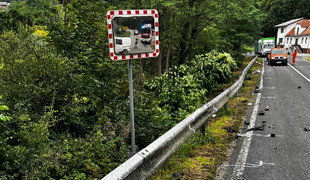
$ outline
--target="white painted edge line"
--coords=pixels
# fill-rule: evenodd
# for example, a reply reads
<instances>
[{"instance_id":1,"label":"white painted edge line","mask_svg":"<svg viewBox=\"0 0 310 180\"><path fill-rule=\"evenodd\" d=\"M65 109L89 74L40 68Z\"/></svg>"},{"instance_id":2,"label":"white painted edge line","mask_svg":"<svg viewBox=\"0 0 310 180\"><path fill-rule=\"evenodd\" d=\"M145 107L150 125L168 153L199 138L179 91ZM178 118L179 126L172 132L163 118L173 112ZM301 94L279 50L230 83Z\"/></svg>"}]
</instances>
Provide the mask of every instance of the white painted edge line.
<instances>
[{"instance_id":1,"label":"white painted edge line","mask_svg":"<svg viewBox=\"0 0 310 180\"><path fill-rule=\"evenodd\" d=\"M246 162L249 151L251 141L253 133L253 131L248 131L245 135L249 138L244 138L244 140L238 157L236 163L236 167L235 165L231 179L232 180L238 180L244 173L244 169L246 165ZM250 126L249 124L248 129L254 128L257 115L258 109L260 103L261 93L258 93L257 96L253 111L251 117L250 122ZM264 66L262 66L262 75L260 85L263 86L263 80ZM264 60L263 63L264 65Z\"/></svg>"},{"instance_id":2,"label":"white painted edge line","mask_svg":"<svg viewBox=\"0 0 310 180\"><path fill-rule=\"evenodd\" d=\"M243 175L246 162L249 151L251 141L253 133L253 131L248 131L246 134L247 138L244 139L239 155L237 160L236 165L233 171L233 174L231 180L238 180ZM261 92L260 94L259 92L257 95L256 101L251 118L250 122L250 126L247 128L249 129L254 127L255 125L256 118L260 101Z\"/></svg>"},{"instance_id":3,"label":"white painted edge line","mask_svg":"<svg viewBox=\"0 0 310 180\"><path fill-rule=\"evenodd\" d=\"M293 69L300 75L309 82L310 82L310 80L297 70L292 66L293 65L287 64Z\"/></svg>"}]
</instances>

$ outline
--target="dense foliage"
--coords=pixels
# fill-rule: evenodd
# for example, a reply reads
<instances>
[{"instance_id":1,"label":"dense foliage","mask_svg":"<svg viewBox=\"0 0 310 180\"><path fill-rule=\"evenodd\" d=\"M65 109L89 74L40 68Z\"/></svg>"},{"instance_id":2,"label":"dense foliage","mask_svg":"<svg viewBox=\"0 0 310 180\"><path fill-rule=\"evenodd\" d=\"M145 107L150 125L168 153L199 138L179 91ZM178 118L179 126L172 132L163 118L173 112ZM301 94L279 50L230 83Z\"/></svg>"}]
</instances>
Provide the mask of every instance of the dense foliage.
<instances>
[{"instance_id":1,"label":"dense foliage","mask_svg":"<svg viewBox=\"0 0 310 180\"><path fill-rule=\"evenodd\" d=\"M56 2L45 0L28 0L24 1L12 1L8 11L0 11L0 179L100 179L128 158L130 139L130 124L128 90L127 61L113 62L109 59L106 19L105 15L108 10L118 9L153 8L158 10L160 15L160 44L161 54L158 58L144 59L143 62L133 61L135 84L134 94L137 150L146 146L194 111L207 100L206 95L213 92L219 85L229 82L233 72L242 61L241 54L244 46L252 43L253 39L259 36L259 29L251 28L262 21L258 3L253 0L241 1L201 1L195 0L181 1L175 0L169 1L137 0L133 1L95 0L60 0Z\"/></svg>"},{"instance_id":2,"label":"dense foliage","mask_svg":"<svg viewBox=\"0 0 310 180\"><path fill-rule=\"evenodd\" d=\"M280 0L262 0L261 10L266 14L266 17L264 18L263 27L262 29L264 37L276 37L277 33L277 28L274 28L274 26L293 19L302 18L309 19L310 17L310 10L307 6L308 2L307 0L284 0L286 1Z\"/></svg>"}]
</instances>

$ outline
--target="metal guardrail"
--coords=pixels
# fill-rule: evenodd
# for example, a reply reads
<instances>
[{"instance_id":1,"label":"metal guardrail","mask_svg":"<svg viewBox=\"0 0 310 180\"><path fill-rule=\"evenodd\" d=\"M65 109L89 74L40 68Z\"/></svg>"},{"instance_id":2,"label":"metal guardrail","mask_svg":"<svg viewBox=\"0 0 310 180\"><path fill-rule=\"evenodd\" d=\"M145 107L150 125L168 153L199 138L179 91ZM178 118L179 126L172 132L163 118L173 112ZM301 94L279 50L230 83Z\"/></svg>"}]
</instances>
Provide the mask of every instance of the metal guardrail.
<instances>
[{"instance_id":1,"label":"metal guardrail","mask_svg":"<svg viewBox=\"0 0 310 180\"><path fill-rule=\"evenodd\" d=\"M257 55L248 65L243 71L238 80L229 88L212 100L206 104L201 107L192 114L168 131L152 143L115 169L103 178L101 180L120 180L124 179L133 180L140 180L149 179L154 172L158 169L181 147L195 132L198 129L205 124L207 120L225 104L227 103L229 99L237 93L242 86L244 80L248 71L253 64L257 57Z\"/></svg>"}]
</instances>

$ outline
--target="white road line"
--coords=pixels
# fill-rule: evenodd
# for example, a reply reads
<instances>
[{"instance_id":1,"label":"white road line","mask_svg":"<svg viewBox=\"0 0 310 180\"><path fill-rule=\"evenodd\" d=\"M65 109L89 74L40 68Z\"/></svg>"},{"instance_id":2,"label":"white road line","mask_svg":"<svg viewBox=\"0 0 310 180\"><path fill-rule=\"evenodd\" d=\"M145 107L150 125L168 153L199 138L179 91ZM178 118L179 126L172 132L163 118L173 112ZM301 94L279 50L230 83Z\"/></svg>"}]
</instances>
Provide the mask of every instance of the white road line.
<instances>
[{"instance_id":1,"label":"white road line","mask_svg":"<svg viewBox=\"0 0 310 180\"><path fill-rule=\"evenodd\" d=\"M236 180L241 178L241 176L243 176L247 158L249 151L251 141L253 133L253 131L248 131L245 135L249 137L244 139L239 155L235 166L233 172L231 179L232 180ZM250 126L249 124L248 129L254 128L255 127L255 123L258 111L258 109L260 101L261 93L258 93L250 121ZM261 78L260 86L262 87L263 85L263 78ZM264 66L262 66L262 75L264 72Z\"/></svg>"},{"instance_id":2,"label":"white road line","mask_svg":"<svg viewBox=\"0 0 310 180\"><path fill-rule=\"evenodd\" d=\"M293 69L300 75L309 82L310 82L310 80L297 70L292 66L293 65L287 64Z\"/></svg>"},{"instance_id":3,"label":"white road line","mask_svg":"<svg viewBox=\"0 0 310 180\"><path fill-rule=\"evenodd\" d=\"M263 137L272 137L272 138L277 137L282 137L282 135L274 135L274 137L271 136L273 135L269 134L265 135L261 134L252 134L252 136ZM249 134L239 134L241 133L235 135L239 137L244 137L248 138L251 137L247 135Z\"/></svg>"},{"instance_id":4,"label":"white road line","mask_svg":"<svg viewBox=\"0 0 310 180\"><path fill-rule=\"evenodd\" d=\"M257 164L245 163L245 167L254 168L260 167L264 165L275 165L275 163L265 163L262 161L258 162ZM233 166L238 167L238 165L231 165L227 164L229 165L223 165L226 166Z\"/></svg>"},{"instance_id":5,"label":"white road line","mask_svg":"<svg viewBox=\"0 0 310 180\"><path fill-rule=\"evenodd\" d=\"M239 155L236 163L236 167L234 169L233 174L231 179L234 180L241 179L239 178L243 175L246 162L249 151L251 141L253 133L253 131L248 131L246 134L247 138L244 139ZM259 105L260 101L261 93L258 93L257 96L255 105L253 111L248 129L253 128L255 127L255 123Z\"/></svg>"},{"instance_id":6,"label":"white road line","mask_svg":"<svg viewBox=\"0 0 310 180\"><path fill-rule=\"evenodd\" d=\"M276 89L276 87L263 87L266 89Z\"/></svg>"},{"instance_id":7,"label":"white road line","mask_svg":"<svg viewBox=\"0 0 310 180\"><path fill-rule=\"evenodd\" d=\"M266 99L264 98L269 99L275 99L275 97L271 97L267 96L269 97L261 97L261 99Z\"/></svg>"}]
</instances>

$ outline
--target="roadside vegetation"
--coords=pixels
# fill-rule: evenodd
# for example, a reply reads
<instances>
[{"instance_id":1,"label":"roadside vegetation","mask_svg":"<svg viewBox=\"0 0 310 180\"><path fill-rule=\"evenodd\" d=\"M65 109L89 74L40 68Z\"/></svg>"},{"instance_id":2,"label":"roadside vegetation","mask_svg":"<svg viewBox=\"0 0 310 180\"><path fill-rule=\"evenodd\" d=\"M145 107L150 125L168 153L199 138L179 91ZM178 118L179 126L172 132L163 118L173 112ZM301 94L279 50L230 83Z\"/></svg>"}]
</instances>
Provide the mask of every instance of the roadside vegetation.
<instances>
[{"instance_id":1,"label":"roadside vegetation","mask_svg":"<svg viewBox=\"0 0 310 180\"><path fill-rule=\"evenodd\" d=\"M100 179L126 160L130 151L130 123L127 61L111 61L109 57L109 48L106 16L107 10L134 9L158 9L160 26L159 25L160 57L133 60L134 95L137 150L142 149L198 108L202 104L213 98L212 94L239 76L234 72L243 66L245 57L241 54L248 52L254 41L262 35L261 27L268 10L261 11L265 1L245 0L220 1L209 0L205 1L191 0L186 1L126 0L58 0L54 1L44 0L34 0L12 1L8 11L0 10L0 97L0 170L0 179ZM204 141L216 143L219 137L208 136ZM206 159L200 159L202 164L209 163ZM212 135L214 130L210 128L207 134ZM129 34L122 27L124 37Z\"/></svg>"},{"instance_id":2,"label":"roadside vegetation","mask_svg":"<svg viewBox=\"0 0 310 180\"><path fill-rule=\"evenodd\" d=\"M163 167L158 170L156 174L152 176L151 180L178 179L202 179L213 180L217 175L217 170L223 161L228 160L228 150L230 147L230 143L236 139L235 132L231 131L239 131L242 126L249 107L248 103L253 102L253 98L252 93L260 79L260 74L252 74L255 70L262 69L261 65L254 63L247 75L242 88L238 95L228 101L228 109L221 108L215 115L215 117L209 119L206 124L205 135L204 137L200 132L196 132L177 152ZM234 81L222 86L218 86L218 91L211 95L215 96L222 92L222 88L228 88ZM242 66L246 66L252 59L252 57L248 57ZM234 73L238 74L241 73L242 69Z\"/></svg>"}]
</instances>

